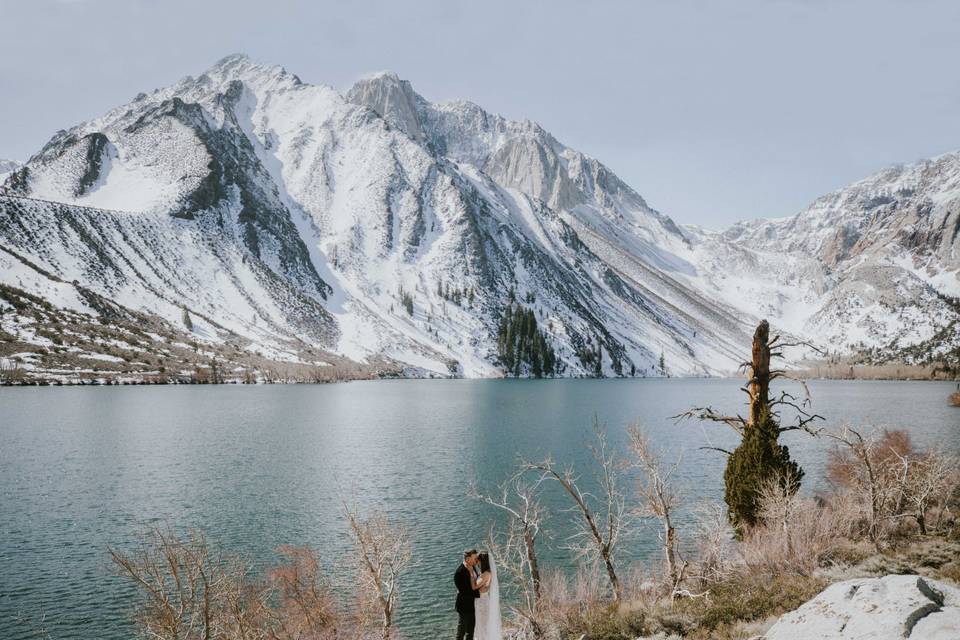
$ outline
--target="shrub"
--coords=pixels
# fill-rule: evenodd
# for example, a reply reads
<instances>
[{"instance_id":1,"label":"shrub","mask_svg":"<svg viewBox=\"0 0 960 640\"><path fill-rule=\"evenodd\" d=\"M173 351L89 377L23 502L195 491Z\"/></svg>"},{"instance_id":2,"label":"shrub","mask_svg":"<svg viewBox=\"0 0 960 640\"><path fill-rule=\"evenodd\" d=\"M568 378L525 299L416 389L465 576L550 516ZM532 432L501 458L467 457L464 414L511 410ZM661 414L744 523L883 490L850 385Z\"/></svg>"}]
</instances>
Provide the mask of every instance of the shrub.
<instances>
[{"instance_id":1,"label":"shrub","mask_svg":"<svg viewBox=\"0 0 960 640\"><path fill-rule=\"evenodd\" d=\"M564 636L575 637L582 637L586 640L633 640L639 636L651 633L651 629L647 625L646 617L642 611L632 611L623 613L614 605L609 605L597 610L591 611L577 624L566 629Z\"/></svg>"},{"instance_id":2,"label":"shrub","mask_svg":"<svg viewBox=\"0 0 960 640\"><path fill-rule=\"evenodd\" d=\"M697 629L713 630L745 621L759 620L795 609L821 591L826 585L825 580L783 572L772 573L758 571L742 573L713 587L708 598L680 601L676 608L693 613L698 620Z\"/></svg>"},{"instance_id":3,"label":"shrub","mask_svg":"<svg viewBox=\"0 0 960 640\"><path fill-rule=\"evenodd\" d=\"M848 514L842 507L836 508L830 503L819 504L814 499L801 497L791 490L792 481L774 477L761 486L758 499L758 513L760 524L746 532L741 552L745 564L749 567L770 571L788 571L807 575L819 567L830 554L842 544L844 532L848 530Z\"/></svg>"}]
</instances>

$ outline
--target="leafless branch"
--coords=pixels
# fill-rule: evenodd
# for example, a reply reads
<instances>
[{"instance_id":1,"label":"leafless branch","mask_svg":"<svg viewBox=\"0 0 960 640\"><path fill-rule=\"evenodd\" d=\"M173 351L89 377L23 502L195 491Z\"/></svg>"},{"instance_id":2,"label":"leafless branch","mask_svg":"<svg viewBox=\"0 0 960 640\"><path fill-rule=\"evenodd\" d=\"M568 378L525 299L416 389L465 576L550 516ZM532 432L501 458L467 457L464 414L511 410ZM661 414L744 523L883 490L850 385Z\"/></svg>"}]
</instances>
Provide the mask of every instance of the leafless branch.
<instances>
[{"instance_id":1,"label":"leafless branch","mask_svg":"<svg viewBox=\"0 0 960 640\"><path fill-rule=\"evenodd\" d=\"M573 502L573 511L578 514L579 530L568 539L570 549L580 556L591 558L605 567L615 599L620 600L623 594L621 584L615 568L614 555L626 517L625 499L619 484L618 472L619 459L608 443L605 429L594 419L595 444L589 446L594 459L601 491L599 498L584 493L578 483L579 479L571 467L559 468L549 457L540 463L522 462L522 468L527 472L538 473L542 479L556 481ZM602 503L599 509L592 505L595 501Z\"/></svg>"}]
</instances>

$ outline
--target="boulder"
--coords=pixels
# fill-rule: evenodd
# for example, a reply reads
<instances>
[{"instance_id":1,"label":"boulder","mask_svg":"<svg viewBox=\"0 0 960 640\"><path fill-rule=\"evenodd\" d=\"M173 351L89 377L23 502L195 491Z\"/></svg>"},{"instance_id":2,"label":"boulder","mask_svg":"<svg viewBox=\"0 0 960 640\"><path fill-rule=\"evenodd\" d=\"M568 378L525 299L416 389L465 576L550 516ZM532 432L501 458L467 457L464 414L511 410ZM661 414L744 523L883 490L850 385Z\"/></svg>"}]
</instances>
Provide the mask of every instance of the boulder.
<instances>
[{"instance_id":1,"label":"boulder","mask_svg":"<svg viewBox=\"0 0 960 640\"><path fill-rule=\"evenodd\" d=\"M864 578L835 583L796 610L782 616L763 636L766 640L889 640L908 638L919 640L960 640L960 589L945 583L916 575L890 575L880 578Z\"/></svg>"}]
</instances>

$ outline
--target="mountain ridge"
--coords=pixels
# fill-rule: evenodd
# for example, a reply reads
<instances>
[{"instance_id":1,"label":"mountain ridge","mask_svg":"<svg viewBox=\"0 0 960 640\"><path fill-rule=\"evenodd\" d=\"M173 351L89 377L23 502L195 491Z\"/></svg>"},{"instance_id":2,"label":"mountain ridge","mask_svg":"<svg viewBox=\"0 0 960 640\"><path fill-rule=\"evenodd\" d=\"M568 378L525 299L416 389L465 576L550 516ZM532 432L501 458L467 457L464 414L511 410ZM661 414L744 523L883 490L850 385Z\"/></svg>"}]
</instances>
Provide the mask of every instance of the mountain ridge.
<instances>
[{"instance_id":1,"label":"mountain ridge","mask_svg":"<svg viewBox=\"0 0 960 640\"><path fill-rule=\"evenodd\" d=\"M183 304L226 319L226 327L263 348L284 353L283 341L306 340L358 361L382 356L437 375L489 376L502 374L503 339L496 334L507 306L531 306L538 326L556 348L563 375L594 375L598 356L604 375L717 375L735 370L752 322L762 315L787 316L789 309L740 299L784 296L797 272L810 271L823 286L803 289L804 296L835 286L821 264L804 256L787 258L794 266L765 285L771 261L783 260L783 248L756 238L771 231L746 224L740 234L712 233L675 224L595 158L566 147L534 122L509 120L464 100L432 104L392 71L362 77L342 94L327 86L307 84L281 66L260 64L237 54L225 57L201 75L149 93L57 135L2 183L4 193L60 202L58 216L31 204L26 215L7 201L0 202L0 241L32 256L62 277L83 274L87 284L176 323L179 312L170 291L184 295ZM106 232L90 216L62 209L72 205L137 212L133 215L104 214L117 236L107 260L115 277L103 280L96 253L82 252L76 227L93 239ZM162 264L164 250L177 256L181 269L158 278L148 265ZM809 339L815 333L806 319L783 328ZM158 248L154 253L129 240L144 232ZM55 247L40 240L51 226L58 230ZM210 290L199 286L211 271L221 275ZM743 297L730 287L730 277L745 280ZM534 363L526 363L517 372L531 374ZM141 266L124 272L119 263Z\"/></svg>"}]
</instances>

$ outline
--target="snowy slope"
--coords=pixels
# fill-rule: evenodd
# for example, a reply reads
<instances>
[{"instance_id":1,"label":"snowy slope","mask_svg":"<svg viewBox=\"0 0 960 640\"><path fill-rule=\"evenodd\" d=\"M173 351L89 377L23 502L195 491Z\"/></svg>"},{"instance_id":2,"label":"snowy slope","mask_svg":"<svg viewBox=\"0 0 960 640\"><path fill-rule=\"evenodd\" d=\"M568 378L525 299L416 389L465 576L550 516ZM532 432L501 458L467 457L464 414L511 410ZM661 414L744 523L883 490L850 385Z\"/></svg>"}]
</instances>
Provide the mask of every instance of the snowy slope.
<instances>
[{"instance_id":1,"label":"snowy slope","mask_svg":"<svg viewBox=\"0 0 960 640\"><path fill-rule=\"evenodd\" d=\"M598 161L562 144L535 123L508 120L467 101L432 104L391 72L364 77L346 92L306 83L285 70L234 54L200 75L138 97L98 118L61 132L5 179L0 204L0 243L54 275L177 323L184 307L213 318L270 354L295 353L301 345L315 345L360 361L382 356L407 364L409 371L471 376L498 376L497 331L502 313L514 299L531 308L569 376L594 373L582 354L602 351L604 374L661 375L660 354L670 375L724 374L736 369L756 321L764 315L791 333L832 344L923 339L948 315L933 300L956 283L951 247L940 246L917 263L919 240L895 255L866 247L844 253L831 250L831 233L863 217L852 195L825 202L789 221L744 223L722 234L678 227ZM918 186L911 202L935 187L949 210L951 177ZM47 286L32 276L5 270L2 281L24 288ZM893 319L877 315L891 300L905 309ZM871 268L881 255L885 271Z\"/></svg>"},{"instance_id":2,"label":"snowy slope","mask_svg":"<svg viewBox=\"0 0 960 640\"><path fill-rule=\"evenodd\" d=\"M380 353L426 370L472 376L498 375L495 331L511 295L533 309L570 376L589 370L578 354L601 345L604 372L656 375L661 352L671 374L710 374L732 370L749 324L735 309L706 303L688 281L695 268L675 252L690 250L682 232L597 161L565 147L534 123L509 121L465 102L431 105L392 73L362 79L344 96L328 87L305 84L282 68L254 63L243 56L229 56L200 76L148 94L58 135L5 182L6 193L75 207L7 202L3 240L66 279L80 278L89 286L174 320L183 305L230 320L229 329L275 348L281 340L328 341L324 345L360 361ZM89 249L87 238L109 238L107 256ZM466 294L458 305L443 294L450 286ZM412 297L412 314L401 304L404 294Z\"/></svg>"},{"instance_id":3,"label":"snowy slope","mask_svg":"<svg viewBox=\"0 0 960 640\"><path fill-rule=\"evenodd\" d=\"M719 234L691 228L688 232L698 248L697 262L709 285L722 298L753 314L767 316L784 328L811 339L837 354L880 347L896 350L931 339L958 318L956 298L960 297L960 153L951 153L910 165L893 167L816 200L810 207L787 219L743 221ZM947 336L944 347L960 345L960 335Z\"/></svg>"}]
</instances>

